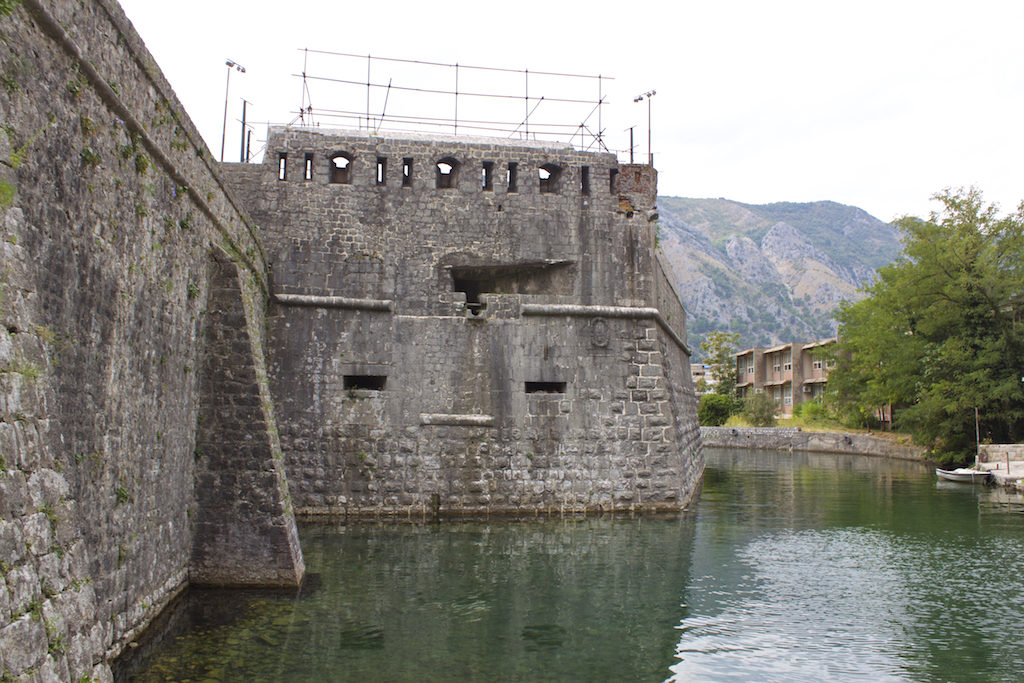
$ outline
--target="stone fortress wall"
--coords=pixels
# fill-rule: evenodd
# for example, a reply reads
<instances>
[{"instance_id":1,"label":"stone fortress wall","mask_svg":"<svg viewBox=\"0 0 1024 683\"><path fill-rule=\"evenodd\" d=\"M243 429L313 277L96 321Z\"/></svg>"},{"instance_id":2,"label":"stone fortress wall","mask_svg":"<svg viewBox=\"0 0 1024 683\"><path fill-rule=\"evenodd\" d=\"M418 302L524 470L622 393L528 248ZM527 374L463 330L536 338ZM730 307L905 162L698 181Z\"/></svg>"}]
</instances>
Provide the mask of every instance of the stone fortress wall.
<instances>
[{"instance_id":1,"label":"stone fortress wall","mask_svg":"<svg viewBox=\"0 0 1024 683\"><path fill-rule=\"evenodd\" d=\"M187 583L297 584L303 571L262 356L268 269L255 228L221 184L212 157L120 8L108 0L23 0L0 14L0 324L0 677L4 679L73 680L110 678L106 663Z\"/></svg>"},{"instance_id":2,"label":"stone fortress wall","mask_svg":"<svg viewBox=\"0 0 1024 683\"><path fill-rule=\"evenodd\" d=\"M434 139L400 140L276 130L266 163L261 168L217 165L130 23L113 0L24 0L0 5L0 550L0 679L109 680L108 662L188 583L297 586L304 572L293 513L440 514L562 510L681 509L689 499L702 471L683 312L654 251L655 176L648 167L617 167L614 157L530 144ZM330 182L328 160L336 151L351 154L348 182ZM456 161L451 188L438 189L435 160ZM508 162L520 164L516 192L507 190ZM542 193L537 167L557 164ZM491 189L483 189L485 160L491 164ZM402 187L407 157L412 186Z\"/></svg>"},{"instance_id":3,"label":"stone fortress wall","mask_svg":"<svg viewBox=\"0 0 1024 683\"><path fill-rule=\"evenodd\" d=\"M614 156L531 142L273 128L262 169L237 165L224 171L264 233L273 275L269 366L292 494L300 513L369 516L417 516L554 511L681 509L689 499L702 470L683 310L656 255L656 175L650 166L619 166Z\"/></svg>"}]
</instances>

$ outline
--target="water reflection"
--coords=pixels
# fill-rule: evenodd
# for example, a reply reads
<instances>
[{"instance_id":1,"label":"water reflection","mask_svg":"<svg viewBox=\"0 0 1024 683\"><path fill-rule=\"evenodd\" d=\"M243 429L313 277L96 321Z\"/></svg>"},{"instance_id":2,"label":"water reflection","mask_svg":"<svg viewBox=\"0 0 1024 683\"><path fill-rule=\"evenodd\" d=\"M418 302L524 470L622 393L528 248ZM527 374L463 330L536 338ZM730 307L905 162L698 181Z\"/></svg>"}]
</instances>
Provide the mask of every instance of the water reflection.
<instances>
[{"instance_id":1,"label":"water reflection","mask_svg":"<svg viewBox=\"0 0 1024 683\"><path fill-rule=\"evenodd\" d=\"M1024 550L1021 497L982 487L938 486L930 469L919 464L862 457L705 449L708 467L696 513L675 519L603 519L413 525L304 525L300 530L307 566L315 573L299 595L236 591L191 591L178 610L184 618L163 623L164 638L136 649L153 654L123 662L119 677L140 680L426 681L699 680L777 681L858 680L966 681L1017 680L1024 667L1024 602L1018 573Z\"/></svg>"},{"instance_id":2,"label":"water reflection","mask_svg":"<svg viewBox=\"0 0 1024 683\"><path fill-rule=\"evenodd\" d=\"M688 580L694 523L691 517L671 519L616 519L427 525L305 525L300 530L307 566L322 579L318 591L297 598L265 597L256 592L194 592L184 610L193 624L174 640L167 640L133 680L177 680L183 677L225 680L610 680L663 680L672 662L676 636L672 627L682 616L680 595ZM208 618L212 604L237 616L227 624Z\"/></svg>"},{"instance_id":3,"label":"water reflection","mask_svg":"<svg viewBox=\"0 0 1024 683\"><path fill-rule=\"evenodd\" d=\"M734 452L707 451L714 478L707 478L699 511L686 618L681 621L677 664L672 667L676 680L1014 680L1024 660L1024 648L1015 637L1024 627L1016 569L1024 553L1024 540L1019 526L1006 526L1006 516L982 522L980 513L991 490L937 489L933 477L918 464L836 456L761 453L745 461Z\"/></svg>"}]
</instances>

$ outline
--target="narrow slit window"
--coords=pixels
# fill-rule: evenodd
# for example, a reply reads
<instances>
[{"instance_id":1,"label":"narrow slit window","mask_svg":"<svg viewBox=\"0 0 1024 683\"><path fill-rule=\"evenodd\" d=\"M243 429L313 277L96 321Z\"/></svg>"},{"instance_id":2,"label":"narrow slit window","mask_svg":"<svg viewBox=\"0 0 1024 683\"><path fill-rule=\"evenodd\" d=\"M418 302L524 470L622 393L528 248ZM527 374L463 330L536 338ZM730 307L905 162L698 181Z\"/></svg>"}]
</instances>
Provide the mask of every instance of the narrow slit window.
<instances>
[{"instance_id":1,"label":"narrow slit window","mask_svg":"<svg viewBox=\"0 0 1024 683\"><path fill-rule=\"evenodd\" d=\"M346 390L364 390L379 391L384 390L386 384L387 376L383 375L345 375L343 378L343 388Z\"/></svg>"},{"instance_id":2,"label":"narrow slit window","mask_svg":"<svg viewBox=\"0 0 1024 683\"><path fill-rule=\"evenodd\" d=\"M281 181L286 181L286 167L287 153L279 153L278 179Z\"/></svg>"},{"instance_id":3,"label":"narrow slit window","mask_svg":"<svg viewBox=\"0 0 1024 683\"><path fill-rule=\"evenodd\" d=\"M387 157L377 157L376 164L376 185L385 185L386 183Z\"/></svg>"},{"instance_id":4,"label":"narrow slit window","mask_svg":"<svg viewBox=\"0 0 1024 683\"><path fill-rule=\"evenodd\" d=\"M486 160L482 165L482 189L485 191L489 191L493 190L493 173L494 163Z\"/></svg>"},{"instance_id":5,"label":"narrow slit window","mask_svg":"<svg viewBox=\"0 0 1024 683\"><path fill-rule=\"evenodd\" d=\"M590 195L590 167L585 165L581 167L581 193L584 195Z\"/></svg>"},{"instance_id":6,"label":"narrow slit window","mask_svg":"<svg viewBox=\"0 0 1024 683\"><path fill-rule=\"evenodd\" d=\"M609 169L609 191L612 195L617 194L617 181L618 169Z\"/></svg>"},{"instance_id":7,"label":"narrow slit window","mask_svg":"<svg viewBox=\"0 0 1024 683\"><path fill-rule=\"evenodd\" d=\"M515 162L509 162L508 165L507 188L507 192L512 193L517 192L517 182L518 164Z\"/></svg>"},{"instance_id":8,"label":"narrow slit window","mask_svg":"<svg viewBox=\"0 0 1024 683\"><path fill-rule=\"evenodd\" d=\"M402 169L402 187L412 187L412 172L413 158L403 158Z\"/></svg>"},{"instance_id":9,"label":"narrow slit window","mask_svg":"<svg viewBox=\"0 0 1024 683\"><path fill-rule=\"evenodd\" d=\"M304 180L308 181L312 180L313 176L313 154L308 152L305 156L304 171Z\"/></svg>"},{"instance_id":10,"label":"narrow slit window","mask_svg":"<svg viewBox=\"0 0 1024 683\"><path fill-rule=\"evenodd\" d=\"M567 386L566 382L536 381L525 381L525 393L558 394L564 394Z\"/></svg>"}]
</instances>

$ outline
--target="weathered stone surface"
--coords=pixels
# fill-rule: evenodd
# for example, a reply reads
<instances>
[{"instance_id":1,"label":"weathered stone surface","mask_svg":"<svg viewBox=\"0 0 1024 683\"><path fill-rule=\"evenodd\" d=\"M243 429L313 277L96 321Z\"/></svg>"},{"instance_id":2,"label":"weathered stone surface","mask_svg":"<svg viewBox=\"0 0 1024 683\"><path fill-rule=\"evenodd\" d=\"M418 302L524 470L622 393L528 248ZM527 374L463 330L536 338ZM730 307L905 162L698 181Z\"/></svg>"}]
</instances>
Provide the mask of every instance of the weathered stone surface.
<instances>
[{"instance_id":1,"label":"weathered stone surface","mask_svg":"<svg viewBox=\"0 0 1024 683\"><path fill-rule=\"evenodd\" d=\"M924 452L924 448L900 443L893 439L862 434L835 432L807 432L797 428L758 428L700 427L701 438L704 446L739 448L785 450L861 454L903 459L919 460Z\"/></svg>"},{"instance_id":2,"label":"weathered stone surface","mask_svg":"<svg viewBox=\"0 0 1024 683\"><path fill-rule=\"evenodd\" d=\"M0 629L0 652L3 652L3 662L4 670L12 676L19 676L28 669L38 666L46 656L48 646L47 635L41 620L31 615L26 614L17 619Z\"/></svg>"},{"instance_id":3,"label":"weathered stone surface","mask_svg":"<svg viewBox=\"0 0 1024 683\"><path fill-rule=\"evenodd\" d=\"M229 178L265 231L277 298L270 320L270 374L292 494L300 511L310 514L417 515L682 508L688 500L702 469L685 337L685 314L656 254L652 218L657 178L649 166L620 166L613 155L581 152L559 145L422 136L394 136L273 128L263 168L228 166ZM342 153L351 161L342 182L333 182L332 159ZM540 167L558 167L556 186L540 183ZM436 163L443 158L456 163L450 180L441 179ZM650 472L656 458L666 459L657 476L632 477L634 471ZM489 189L480 181L484 163L493 170ZM517 187L510 188L507 174L516 166ZM645 425L640 415L662 421Z\"/></svg>"},{"instance_id":4,"label":"weathered stone surface","mask_svg":"<svg viewBox=\"0 0 1024 683\"><path fill-rule=\"evenodd\" d=\"M49 620L63 629L61 647L75 646L74 657L36 657L34 633L21 623L3 645L5 674L31 661L37 679L75 679L88 674L110 679L104 659L117 653L125 638L147 623L187 577L196 517L204 511L195 494L197 425L202 403L203 338L215 252L225 254L235 268L238 316L222 323L241 329L252 367L262 367L266 262L254 227L222 185L209 152L119 7L110 0L22 0L0 15L0 61L8 78L0 92L5 132L0 137L0 172L4 201L0 208L0 559L8 603L0 609L0 630L31 605L49 605ZM257 370L224 407L237 428L262 431L268 444L277 432L271 408L255 395L267 394L265 371ZM289 509L280 505L272 524L295 536ZM301 555L296 551L284 558L292 585L301 573ZM286 481L261 481L280 501L287 498Z\"/></svg>"}]
</instances>

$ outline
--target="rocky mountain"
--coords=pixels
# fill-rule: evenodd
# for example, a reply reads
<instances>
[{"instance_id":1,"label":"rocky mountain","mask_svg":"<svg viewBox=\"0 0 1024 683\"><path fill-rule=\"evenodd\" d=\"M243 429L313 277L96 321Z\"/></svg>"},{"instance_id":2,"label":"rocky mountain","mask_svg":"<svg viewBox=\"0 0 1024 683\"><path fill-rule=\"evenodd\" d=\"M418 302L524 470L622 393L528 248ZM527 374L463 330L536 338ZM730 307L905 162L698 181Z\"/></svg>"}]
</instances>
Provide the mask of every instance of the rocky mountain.
<instances>
[{"instance_id":1,"label":"rocky mountain","mask_svg":"<svg viewBox=\"0 0 1024 683\"><path fill-rule=\"evenodd\" d=\"M746 347L824 338L835 334L836 324L832 315L841 300L857 300L863 295L857 291L871 280L876 269L892 261L900 250L897 230L860 209L828 201L804 203L745 204L724 199L698 199L659 196L660 244L667 257L688 314L688 339L696 360L700 355L699 345L707 332L717 330L741 333L740 346Z\"/></svg>"}]
</instances>

